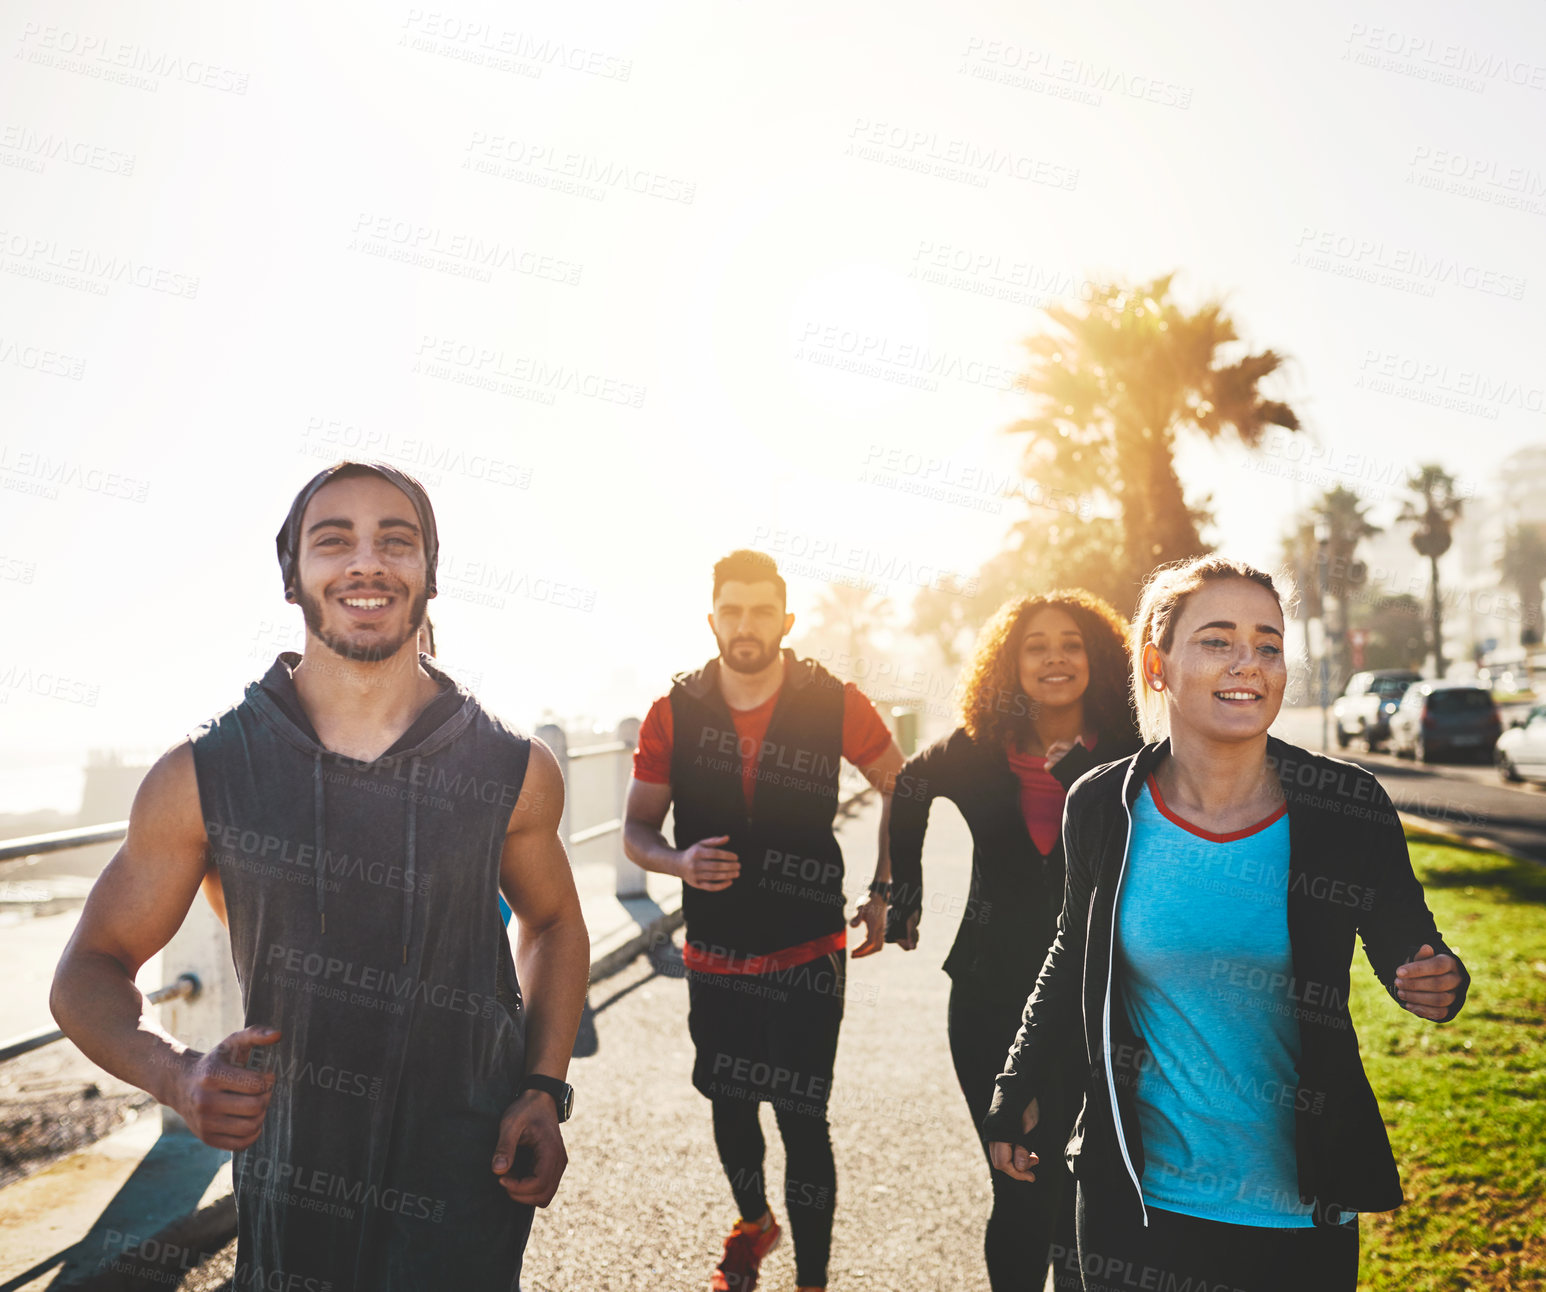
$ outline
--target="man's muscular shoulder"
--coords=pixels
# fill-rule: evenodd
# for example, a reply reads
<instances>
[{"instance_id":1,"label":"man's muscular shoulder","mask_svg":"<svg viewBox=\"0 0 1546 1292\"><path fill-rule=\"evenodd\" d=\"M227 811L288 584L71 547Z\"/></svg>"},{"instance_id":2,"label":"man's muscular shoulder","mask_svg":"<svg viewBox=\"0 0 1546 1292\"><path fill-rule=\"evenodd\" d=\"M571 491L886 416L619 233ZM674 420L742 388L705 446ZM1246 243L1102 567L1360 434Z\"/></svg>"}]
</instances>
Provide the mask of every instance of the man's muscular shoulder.
<instances>
[{"instance_id":1,"label":"man's muscular shoulder","mask_svg":"<svg viewBox=\"0 0 1546 1292\"><path fill-rule=\"evenodd\" d=\"M507 828L507 835L515 835L530 831L551 831L557 828L562 816L565 787L557 759L550 748L540 738L532 737L529 757L520 795Z\"/></svg>"},{"instance_id":2,"label":"man's muscular shoulder","mask_svg":"<svg viewBox=\"0 0 1546 1292\"><path fill-rule=\"evenodd\" d=\"M164 752L147 773L136 793L130 816L130 834L147 833L162 838L174 838L185 846L194 840L202 843L206 838L192 742L185 738Z\"/></svg>"}]
</instances>

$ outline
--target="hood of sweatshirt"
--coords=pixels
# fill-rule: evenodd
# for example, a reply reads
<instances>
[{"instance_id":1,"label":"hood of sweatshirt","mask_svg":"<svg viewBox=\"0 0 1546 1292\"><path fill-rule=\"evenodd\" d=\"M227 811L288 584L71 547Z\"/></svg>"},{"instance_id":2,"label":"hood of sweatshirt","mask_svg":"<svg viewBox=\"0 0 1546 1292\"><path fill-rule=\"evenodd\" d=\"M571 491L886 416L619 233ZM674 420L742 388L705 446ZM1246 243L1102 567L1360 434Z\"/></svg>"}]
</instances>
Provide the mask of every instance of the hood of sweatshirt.
<instances>
[{"instance_id":1,"label":"hood of sweatshirt","mask_svg":"<svg viewBox=\"0 0 1546 1292\"><path fill-rule=\"evenodd\" d=\"M417 791L420 763L451 744L467 727L476 714L476 702L470 692L432 663L429 657L420 653L419 662L441 689L405 732L386 752L368 763L331 750L323 746L299 699L292 672L302 659L298 653L286 652L279 654L265 676L247 686L245 696L257 714L284 739L312 759L314 840L316 860L316 903L321 935L326 935L325 830L325 764L342 765L356 771L392 770L405 763L408 767L405 830L405 871L401 934L403 964L407 964L416 884Z\"/></svg>"}]
</instances>

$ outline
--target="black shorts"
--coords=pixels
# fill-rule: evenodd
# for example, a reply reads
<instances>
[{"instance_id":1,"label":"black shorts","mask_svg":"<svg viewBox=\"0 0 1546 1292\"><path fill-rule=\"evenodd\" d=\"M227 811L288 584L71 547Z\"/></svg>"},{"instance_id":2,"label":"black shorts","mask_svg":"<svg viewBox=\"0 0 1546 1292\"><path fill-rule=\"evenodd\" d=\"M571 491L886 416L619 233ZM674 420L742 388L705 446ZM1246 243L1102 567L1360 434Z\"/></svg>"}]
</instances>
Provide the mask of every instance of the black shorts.
<instances>
[{"instance_id":1,"label":"black shorts","mask_svg":"<svg viewBox=\"0 0 1546 1292\"><path fill-rule=\"evenodd\" d=\"M824 1116L829 1096L844 1002L846 951L835 951L795 967L753 975L688 972L689 1031L696 1048L692 1084L706 1097L768 1102L781 1109L805 1115Z\"/></svg>"},{"instance_id":2,"label":"black shorts","mask_svg":"<svg viewBox=\"0 0 1546 1292\"><path fill-rule=\"evenodd\" d=\"M1126 1181L1113 1186L1123 1194L1120 1209L1111 1201L1113 1185L1079 1179L1076 1197L1077 1256L1086 1292L1122 1292L1134 1288L1246 1289L1250 1292L1354 1292L1357 1282L1359 1235L1356 1217L1343 1225L1282 1228L1248 1226L1202 1219L1149 1205L1147 1227L1138 1218Z\"/></svg>"}]
</instances>

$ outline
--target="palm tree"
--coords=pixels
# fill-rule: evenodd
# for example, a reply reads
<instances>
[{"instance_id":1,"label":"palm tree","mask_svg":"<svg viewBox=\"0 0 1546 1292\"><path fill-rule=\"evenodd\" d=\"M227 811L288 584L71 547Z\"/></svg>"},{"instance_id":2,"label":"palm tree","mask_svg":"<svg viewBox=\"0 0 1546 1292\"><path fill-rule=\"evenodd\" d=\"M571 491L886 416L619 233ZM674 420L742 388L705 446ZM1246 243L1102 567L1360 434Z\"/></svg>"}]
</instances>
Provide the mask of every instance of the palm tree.
<instances>
[{"instance_id":1,"label":"palm tree","mask_svg":"<svg viewBox=\"0 0 1546 1292\"><path fill-rule=\"evenodd\" d=\"M1211 518L1203 506L1189 505L1173 464L1176 435L1188 430L1214 440L1231 430L1248 446L1256 446L1271 425L1297 431L1300 419L1286 403L1263 397L1259 386L1282 366L1285 358L1270 349L1225 361L1219 352L1240 342L1236 327L1217 301L1188 314L1171 297L1172 274L1140 286L1102 285L1084 308L1048 307L1055 330L1026 340L1032 363L1021 381L1037 405L1033 414L1008 429L1027 436L1025 474L1078 496L1096 495L1121 515L1122 550L1112 554L1128 593L1116 607L1130 615L1141 580L1155 565L1206 552L1199 530Z\"/></svg>"},{"instance_id":2,"label":"palm tree","mask_svg":"<svg viewBox=\"0 0 1546 1292\"><path fill-rule=\"evenodd\" d=\"M1296 519L1293 530L1280 539L1280 565L1291 577L1295 595L1293 609L1294 617L1306 621L1321 618L1323 612L1321 595L1322 589L1314 521L1301 515Z\"/></svg>"},{"instance_id":3,"label":"palm tree","mask_svg":"<svg viewBox=\"0 0 1546 1292\"><path fill-rule=\"evenodd\" d=\"M1415 550L1430 561L1431 581L1431 634L1436 676L1443 679L1446 668L1442 647L1442 622L1438 562L1451 546L1453 525L1461 514L1462 500L1455 492L1455 479L1439 465L1430 463L1421 466L1409 476L1406 486L1411 496L1404 501L1397 522L1415 525L1411 541Z\"/></svg>"},{"instance_id":4,"label":"palm tree","mask_svg":"<svg viewBox=\"0 0 1546 1292\"><path fill-rule=\"evenodd\" d=\"M810 636L834 644L847 655L848 665L837 670L846 673L865 666L873 667L875 661L870 643L873 630L886 624L892 616L893 604L889 599L878 594L872 585L832 583L825 588L814 607L815 627Z\"/></svg>"},{"instance_id":5,"label":"palm tree","mask_svg":"<svg viewBox=\"0 0 1546 1292\"><path fill-rule=\"evenodd\" d=\"M1355 558L1359 542L1381 532L1381 528L1369 522L1364 512L1364 506L1356 492L1338 484L1311 507L1312 513L1321 524L1325 537L1322 577L1325 591L1335 598L1338 609L1336 625L1331 634L1337 674L1332 680L1334 687L1340 687L1351 673L1347 640L1350 595L1366 581L1367 567Z\"/></svg>"},{"instance_id":6,"label":"palm tree","mask_svg":"<svg viewBox=\"0 0 1546 1292\"><path fill-rule=\"evenodd\" d=\"M1546 576L1546 528L1539 524L1519 524L1506 530L1503 553L1497 565L1503 579L1514 587L1519 596L1521 605L1521 645L1537 645L1541 641L1542 583Z\"/></svg>"}]
</instances>

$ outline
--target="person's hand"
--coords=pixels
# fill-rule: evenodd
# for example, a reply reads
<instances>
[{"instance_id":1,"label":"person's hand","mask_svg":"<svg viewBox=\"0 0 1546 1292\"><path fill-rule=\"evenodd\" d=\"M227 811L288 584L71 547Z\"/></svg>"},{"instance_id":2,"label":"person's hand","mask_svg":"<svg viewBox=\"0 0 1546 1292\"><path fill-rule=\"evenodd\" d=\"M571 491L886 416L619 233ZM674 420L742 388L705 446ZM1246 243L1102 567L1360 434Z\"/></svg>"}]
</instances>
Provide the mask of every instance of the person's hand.
<instances>
[{"instance_id":1,"label":"person's hand","mask_svg":"<svg viewBox=\"0 0 1546 1292\"><path fill-rule=\"evenodd\" d=\"M921 913L915 909L907 915L904 928L901 935L890 940L904 950L911 950L916 949L918 942L918 929Z\"/></svg>"},{"instance_id":2,"label":"person's hand","mask_svg":"<svg viewBox=\"0 0 1546 1292\"><path fill-rule=\"evenodd\" d=\"M1404 1007L1416 1015L1433 1020L1445 1019L1456 997L1462 978L1456 960L1448 954L1437 955L1430 945L1424 944L1409 961L1396 969L1396 992Z\"/></svg>"},{"instance_id":3,"label":"person's hand","mask_svg":"<svg viewBox=\"0 0 1546 1292\"><path fill-rule=\"evenodd\" d=\"M1034 1182L1035 1176L1030 1169L1039 1163L1038 1155L1021 1145L1015 1145L995 1140L988 1145L992 1167L1018 1179ZM1022 1114L1022 1132L1028 1135L1034 1128L1039 1120L1039 1101L1033 1098Z\"/></svg>"},{"instance_id":4,"label":"person's hand","mask_svg":"<svg viewBox=\"0 0 1546 1292\"><path fill-rule=\"evenodd\" d=\"M723 850L717 846L728 842L730 836L715 836L698 841L681 854L680 877L690 886L706 891L719 891L727 888L740 872L737 854Z\"/></svg>"},{"instance_id":5,"label":"person's hand","mask_svg":"<svg viewBox=\"0 0 1546 1292\"><path fill-rule=\"evenodd\" d=\"M862 945L851 953L854 959L880 952L884 947L888 903L885 897L879 894L873 894L859 906L855 914L849 922L849 927L858 927L862 922L866 927L866 934Z\"/></svg>"},{"instance_id":6,"label":"person's hand","mask_svg":"<svg viewBox=\"0 0 1546 1292\"><path fill-rule=\"evenodd\" d=\"M1050 771L1076 744L1082 745L1082 737L1077 737L1072 740L1057 741L1045 748L1045 770Z\"/></svg>"},{"instance_id":7,"label":"person's hand","mask_svg":"<svg viewBox=\"0 0 1546 1292\"><path fill-rule=\"evenodd\" d=\"M255 1024L227 1036L207 1053L185 1052L183 1060L192 1060L178 1078L171 1105L199 1140L215 1148L236 1150L248 1148L259 1138L277 1074L250 1070L246 1065L254 1047L275 1044L282 1036L276 1028Z\"/></svg>"},{"instance_id":8,"label":"person's hand","mask_svg":"<svg viewBox=\"0 0 1546 1292\"><path fill-rule=\"evenodd\" d=\"M552 1201L567 1165L567 1156L558 1122L556 1105L552 1096L540 1090L527 1090L507 1108L502 1118L491 1167L508 1196L515 1202L544 1207Z\"/></svg>"}]
</instances>

